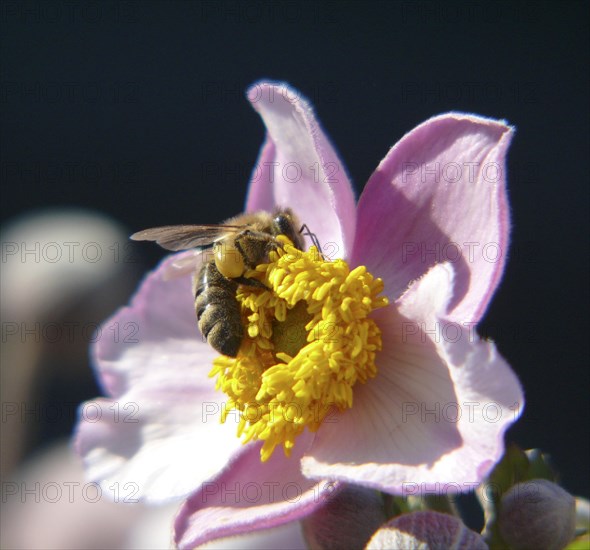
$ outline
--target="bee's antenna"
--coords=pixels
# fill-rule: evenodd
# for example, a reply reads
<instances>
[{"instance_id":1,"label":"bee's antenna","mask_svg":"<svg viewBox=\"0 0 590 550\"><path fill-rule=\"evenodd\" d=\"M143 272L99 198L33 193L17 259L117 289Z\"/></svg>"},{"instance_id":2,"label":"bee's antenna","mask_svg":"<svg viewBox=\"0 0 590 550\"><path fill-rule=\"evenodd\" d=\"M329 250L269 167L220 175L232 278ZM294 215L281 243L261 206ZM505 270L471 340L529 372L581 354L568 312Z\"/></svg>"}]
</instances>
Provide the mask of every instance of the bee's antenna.
<instances>
[{"instance_id":1,"label":"bee's antenna","mask_svg":"<svg viewBox=\"0 0 590 550\"><path fill-rule=\"evenodd\" d=\"M301 235L308 236L324 260L326 259L323 254L319 241L315 233L312 233L307 225L308 224L303 224L299 232Z\"/></svg>"}]
</instances>

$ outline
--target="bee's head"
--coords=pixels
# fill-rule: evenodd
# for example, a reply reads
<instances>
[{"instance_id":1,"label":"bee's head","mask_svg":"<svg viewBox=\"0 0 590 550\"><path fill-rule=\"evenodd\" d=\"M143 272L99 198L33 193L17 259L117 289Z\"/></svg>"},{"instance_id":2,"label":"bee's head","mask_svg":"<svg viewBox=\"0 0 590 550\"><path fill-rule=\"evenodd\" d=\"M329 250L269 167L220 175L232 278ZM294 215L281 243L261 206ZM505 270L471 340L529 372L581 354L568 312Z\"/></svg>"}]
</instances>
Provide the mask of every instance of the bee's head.
<instances>
[{"instance_id":1,"label":"bee's head","mask_svg":"<svg viewBox=\"0 0 590 550\"><path fill-rule=\"evenodd\" d=\"M274 231L272 232L276 235L284 235L290 239L296 248L303 250L304 246L303 238L299 230L301 225L298 219L291 209L287 208L275 210L273 218Z\"/></svg>"}]
</instances>

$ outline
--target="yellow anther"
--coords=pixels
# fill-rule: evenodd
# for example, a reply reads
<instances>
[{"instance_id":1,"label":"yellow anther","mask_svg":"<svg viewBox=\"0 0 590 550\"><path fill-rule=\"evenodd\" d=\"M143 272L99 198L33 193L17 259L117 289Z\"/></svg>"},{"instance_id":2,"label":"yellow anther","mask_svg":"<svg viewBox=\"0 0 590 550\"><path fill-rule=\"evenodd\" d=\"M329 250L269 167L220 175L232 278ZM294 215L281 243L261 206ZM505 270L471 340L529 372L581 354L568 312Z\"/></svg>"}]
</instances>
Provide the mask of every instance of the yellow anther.
<instances>
[{"instance_id":1,"label":"yellow anther","mask_svg":"<svg viewBox=\"0 0 590 550\"><path fill-rule=\"evenodd\" d=\"M312 431L317 430L330 409L344 410L353 406L354 385L376 376L375 355L381 348L381 333L374 321L368 317L372 310L387 305L387 299L378 295L383 289L382 281L373 277L363 265L351 270L344 260L325 261L313 246L307 253L295 249L286 237L278 236L283 246L270 254L270 262L247 272L246 277L260 280L267 289L240 285L236 296L241 306L247 336L236 358L218 357L209 376L217 376L216 386L228 395L228 403L221 420L225 421L228 409L235 409L242 414L237 432L244 442L262 439L261 460L268 460L277 446L282 445L286 455L290 454L297 437L307 428Z\"/></svg>"}]
</instances>

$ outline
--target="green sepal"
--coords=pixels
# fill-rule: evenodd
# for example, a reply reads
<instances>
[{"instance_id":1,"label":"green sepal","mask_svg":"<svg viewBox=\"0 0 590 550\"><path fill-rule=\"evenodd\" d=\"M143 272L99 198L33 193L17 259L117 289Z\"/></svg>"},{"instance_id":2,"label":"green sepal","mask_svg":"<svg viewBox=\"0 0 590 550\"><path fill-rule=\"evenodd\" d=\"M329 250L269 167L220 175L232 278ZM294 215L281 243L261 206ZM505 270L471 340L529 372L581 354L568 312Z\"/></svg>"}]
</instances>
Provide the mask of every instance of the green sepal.
<instances>
[{"instance_id":1,"label":"green sepal","mask_svg":"<svg viewBox=\"0 0 590 550\"><path fill-rule=\"evenodd\" d=\"M590 534L587 533L583 535L576 538L570 543L568 545L564 550L588 550L590 547Z\"/></svg>"},{"instance_id":2,"label":"green sepal","mask_svg":"<svg viewBox=\"0 0 590 550\"><path fill-rule=\"evenodd\" d=\"M529 468L527 474L527 480L534 479L545 479L557 483L558 481L558 475L552 468L550 464L551 463L549 455L542 453L542 451L538 449L532 449L525 451L529 462Z\"/></svg>"},{"instance_id":3,"label":"green sepal","mask_svg":"<svg viewBox=\"0 0 590 550\"><path fill-rule=\"evenodd\" d=\"M405 497L397 496L383 493L384 509L387 517L391 519L399 515L419 511L435 511L452 515L459 515L456 508L448 495L429 495L422 497L412 495Z\"/></svg>"}]
</instances>

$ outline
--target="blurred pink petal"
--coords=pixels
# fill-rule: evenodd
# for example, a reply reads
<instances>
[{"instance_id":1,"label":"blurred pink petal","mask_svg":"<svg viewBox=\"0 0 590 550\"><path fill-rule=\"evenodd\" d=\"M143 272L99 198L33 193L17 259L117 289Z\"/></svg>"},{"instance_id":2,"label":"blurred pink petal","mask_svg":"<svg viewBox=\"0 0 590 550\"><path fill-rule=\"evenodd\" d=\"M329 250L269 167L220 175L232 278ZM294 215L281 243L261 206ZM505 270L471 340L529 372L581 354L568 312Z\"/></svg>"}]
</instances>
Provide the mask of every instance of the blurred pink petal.
<instances>
[{"instance_id":1,"label":"blurred pink petal","mask_svg":"<svg viewBox=\"0 0 590 550\"><path fill-rule=\"evenodd\" d=\"M141 548L147 550L165 548L170 538L170 525L175 514L174 506L149 507L128 498L128 494L124 488L120 487L118 504L106 497L96 485L86 482L81 464L72 453L68 445L64 442L46 449L29 461L10 478L2 478L2 512L0 522L0 548L29 550L64 549L81 550L134 549ZM147 523L151 526L150 539L142 538Z\"/></svg>"},{"instance_id":2,"label":"blurred pink petal","mask_svg":"<svg viewBox=\"0 0 590 550\"><path fill-rule=\"evenodd\" d=\"M281 526L252 532L238 536L233 536L212 540L199 547L202 550L275 550L279 549L300 550L308 550L308 547L304 539L299 521L294 521Z\"/></svg>"}]
</instances>

